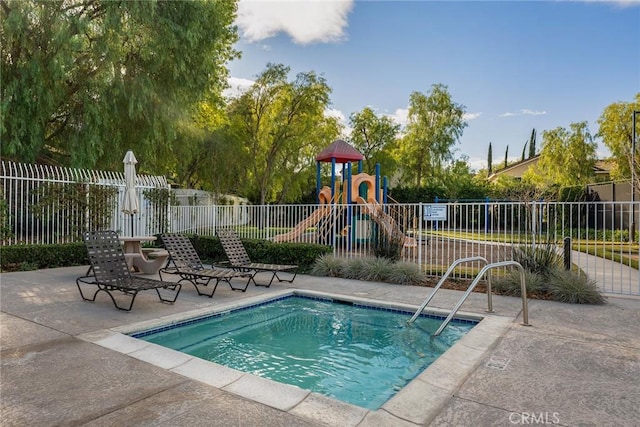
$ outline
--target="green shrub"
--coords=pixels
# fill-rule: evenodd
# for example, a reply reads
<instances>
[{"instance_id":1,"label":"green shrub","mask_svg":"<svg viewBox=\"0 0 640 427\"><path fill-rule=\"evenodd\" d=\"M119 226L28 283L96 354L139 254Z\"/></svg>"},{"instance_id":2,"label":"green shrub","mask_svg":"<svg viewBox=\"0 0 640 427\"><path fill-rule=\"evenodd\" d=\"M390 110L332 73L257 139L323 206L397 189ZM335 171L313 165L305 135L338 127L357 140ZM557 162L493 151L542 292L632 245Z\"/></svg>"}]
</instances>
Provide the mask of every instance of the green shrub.
<instances>
[{"instance_id":1,"label":"green shrub","mask_svg":"<svg viewBox=\"0 0 640 427\"><path fill-rule=\"evenodd\" d=\"M253 239L241 239L242 242L249 256L253 262L280 264L299 265L298 271L302 273L309 272L313 266L316 259L333 251L330 246L314 244L300 243L276 243L265 240ZM191 236L194 247L203 261L211 262L215 264L227 261L226 256L218 238L211 236Z\"/></svg>"},{"instance_id":2,"label":"green shrub","mask_svg":"<svg viewBox=\"0 0 640 427\"><path fill-rule=\"evenodd\" d=\"M0 246L0 265L3 271L28 270L47 268L51 268L89 264L86 249L83 243L70 243L66 244L38 245L20 245Z\"/></svg>"},{"instance_id":3,"label":"green shrub","mask_svg":"<svg viewBox=\"0 0 640 427\"><path fill-rule=\"evenodd\" d=\"M579 238L582 239L595 240L608 242L627 243L630 241L630 231L627 229L618 229L614 230L606 229L595 229L589 228L575 229L577 228L569 229L565 229L561 228L556 230L556 234L560 235L564 234L566 237L570 237L575 240ZM640 230L636 230L634 241L638 241L640 234Z\"/></svg>"},{"instance_id":4,"label":"green shrub","mask_svg":"<svg viewBox=\"0 0 640 427\"><path fill-rule=\"evenodd\" d=\"M72 243L68 244L42 245L22 245L0 246L0 266L3 271L13 271L23 269L35 269L50 268L79 265L88 265L89 263L84 243ZM301 273L308 272L317 258L332 251L331 247L314 244L288 243L275 243L262 240L242 240L252 261L257 262L298 265ZM190 236L192 242L196 251L204 262L219 262L226 261L226 257L219 241L216 237ZM161 243L159 238L154 244L160 247Z\"/></svg>"},{"instance_id":5,"label":"green shrub","mask_svg":"<svg viewBox=\"0 0 640 427\"><path fill-rule=\"evenodd\" d=\"M583 274L564 270L560 270L555 272L550 276L549 287L555 301L577 304L603 304L607 301L600 293L597 288L596 282Z\"/></svg>"},{"instance_id":6,"label":"green shrub","mask_svg":"<svg viewBox=\"0 0 640 427\"><path fill-rule=\"evenodd\" d=\"M395 283L403 285L419 285L423 283L426 278L425 274L416 263L404 262L398 262L393 264L388 275L387 280L391 283Z\"/></svg>"},{"instance_id":7,"label":"green shrub","mask_svg":"<svg viewBox=\"0 0 640 427\"><path fill-rule=\"evenodd\" d=\"M9 209L7 201L2 196L0 199L0 243L14 236L11 228L10 221L11 216L9 213ZM2 190L0 187L0 192Z\"/></svg>"},{"instance_id":8,"label":"green shrub","mask_svg":"<svg viewBox=\"0 0 640 427\"><path fill-rule=\"evenodd\" d=\"M311 274L315 276L334 277L341 277L346 263L346 259L340 257L336 257L332 254L325 254L316 259L311 270Z\"/></svg>"}]
</instances>

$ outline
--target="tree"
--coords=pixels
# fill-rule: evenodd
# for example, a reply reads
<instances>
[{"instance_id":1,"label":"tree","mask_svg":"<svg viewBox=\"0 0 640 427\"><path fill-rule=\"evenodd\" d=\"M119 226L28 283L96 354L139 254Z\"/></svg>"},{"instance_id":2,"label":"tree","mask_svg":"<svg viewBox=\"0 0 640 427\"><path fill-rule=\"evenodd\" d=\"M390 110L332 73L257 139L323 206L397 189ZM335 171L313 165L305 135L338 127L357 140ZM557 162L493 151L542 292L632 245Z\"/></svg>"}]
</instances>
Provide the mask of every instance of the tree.
<instances>
[{"instance_id":1,"label":"tree","mask_svg":"<svg viewBox=\"0 0 640 427\"><path fill-rule=\"evenodd\" d=\"M496 200L514 200L527 202L542 199L548 194L547 189L542 189L537 187L532 183L504 174L497 177L497 178L491 185L489 189L490 197Z\"/></svg>"},{"instance_id":2,"label":"tree","mask_svg":"<svg viewBox=\"0 0 640 427\"><path fill-rule=\"evenodd\" d=\"M526 153L526 149L528 144L528 140L524 145L521 157L521 161L524 161L526 157L525 158Z\"/></svg>"},{"instance_id":3,"label":"tree","mask_svg":"<svg viewBox=\"0 0 640 427\"><path fill-rule=\"evenodd\" d=\"M428 179L441 177L446 164L453 159L453 147L457 143L467 124L463 118L465 107L452 101L446 86L439 84L433 84L427 95L417 92L410 94L408 120L405 136L401 139L400 152L401 166L403 170L403 180L410 181L417 186L423 185Z\"/></svg>"},{"instance_id":4,"label":"tree","mask_svg":"<svg viewBox=\"0 0 640 427\"><path fill-rule=\"evenodd\" d=\"M635 159L635 180L634 184L636 191L640 191L640 144L636 142L636 149L635 156L631 155L633 132L632 126L633 120L633 111L640 111L640 93L635 95L635 100L631 102L620 102L614 103L606 107L598 120L599 128L597 135L602 138L604 143L609 148L616 163L610 175L615 179L630 179L632 166L631 162L633 156ZM640 139L640 116L636 116L636 137Z\"/></svg>"},{"instance_id":5,"label":"tree","mask_svg":"<svg viewBox=\"0 0 640 427\"><path fill-rule=\"evenodd\" d=\"M178 123L189 119L195 107L205 94L220 98L227 79L226 62L237 55L232 46L237 39L237 31L233 23L236 12L236 2L196 0L187 2L79 0L51 1L23 0L0 0L2 50L1 63L1 113L0 138L3 142L3 156L19 161L64 164L79 167L99 167L120 168L125 149L134 148L142 168L152 168L173 157Z\"/></svg>"},{"instance_id":6,"label":"tree","mask_svg":"<svg viewBox=\"0 0 640 427\"><path fill-rule=\"evenodd\" d=\"M395 172L396 166L396 162L392 155L397 146L397 136L400 129L400 125L393 122L392 119L386 116L377 116L371 108L366 107L360 112L351 114L350 119L351 132L350 139L355 148L359 150L364 156L364 171L370 174L374 174L375 170L375 166L378 162L387 175L391 175Z\"/></svg>"},{"instance_id":7,"label":"tree","mask_svg":"<svg viewBox=\"0 0 640 427\"><path fill-rule=\"evenodd\" d=\"M571 123L569 131L561 127L548 131L543 132L543 143L539 160L536 166L528 170L523 176L523 181L535 183L539 187L548 187L554 185L565 187L583 185L591 182L594 177L594 166L597 159L596 152L597 145L589 132L587 122Z\"/></svg>"},{"instance_id":8,"label":"tree","mask_svg":"<svg viewBox=\"0 0 640 427\"><path fill-rule=\"evenodd\" d=\"M528 158L533 158L536 154L536 131L535 127L532 131L529 141L529 149Z\"/></svg>"},{"instance_id":9,"label":"tree","mask_svg":"<svg viewBox=\"0 0 640 427\"><path fill-rule=\"evenodd\" d=\"M461 159L457 159L446 169L444 177L444 184L446 188L446 192L445 197L451 200L477 200L484 199L488 193L487 181L478 177L470 170L467 157L463 156Z\"/></svg>"},{"instance_id":10,"label":"tree","mask_svg":"<svg viewBox=\"0 0 640 427\"><path fill-rule=\"evenodd\" d=\"M505 152L504 165L505 170L508 166L508 156L509 146L507 145Z\"/></svg>"},{"instance_id":11,"label":"tree","mask_svg":"<svg viewBox=\"0 0 640 427\"><path fill-rule=\"evenodd\" d=\"M325 117L324 112L329 104L330 89L324 78L312 72L299 73L293 81L287 81L290 68L280 64L267 64L266 68L247 91L230 102L228 110L230 121L228 133L244 149L247 172L247 195L257 203L280 202L297 198L306 190L310 178L315 172L315 156L326 143L338 137L340 129L335 118Z\"/></svg>"},{"instance_id":12,"label":"tree","mask_svg":"<svg viewBox=\"0 0 640 427\"><path fill-rule=\"evenodd\" d=\"M174 153L181 153L168 160L168 167L173 172L170 176L173 181L187 188L198 188L224 194L240 194L244 189L242 184L246 181L246 165L248 160L242 146L232 133L229 119L226 111L226 107L220 106L214 101L200 103L193 119L183 122L178 130L178 136L182 143L174 147Z\"/></svg>"},{"instance_id":13,"label":"tree","mask_svg":"<svg viewBox=\"0 0 640 427\"><path fill-rule=\"evenodd\" d=\"M492 144L490 141L488 151L488 157L487 161L488 165L488 171L487 173L489 177L492 173Z\"/></svg>"}]
</instances>

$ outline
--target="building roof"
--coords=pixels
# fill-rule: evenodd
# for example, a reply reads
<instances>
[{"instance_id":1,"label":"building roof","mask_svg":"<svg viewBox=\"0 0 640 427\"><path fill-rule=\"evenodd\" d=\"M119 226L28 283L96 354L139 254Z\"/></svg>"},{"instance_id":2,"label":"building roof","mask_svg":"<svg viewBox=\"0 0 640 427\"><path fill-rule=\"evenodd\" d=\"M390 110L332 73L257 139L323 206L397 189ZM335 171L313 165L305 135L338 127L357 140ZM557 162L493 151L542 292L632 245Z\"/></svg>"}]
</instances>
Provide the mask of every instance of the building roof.
<instances>
[{"instance_id":1,"label":"building roof","mask_svg":"<svg viewBox=\"0 0 640 427\"><path fill-rule=\"evenodd\" d=\"M359 161L364 159L364 157L360 152L343 140L337 140L319 153L316 157L316 161L323 162L331 162L334 158L336 163L347 163L353 161Z\"/></svg>"}]
</instances>

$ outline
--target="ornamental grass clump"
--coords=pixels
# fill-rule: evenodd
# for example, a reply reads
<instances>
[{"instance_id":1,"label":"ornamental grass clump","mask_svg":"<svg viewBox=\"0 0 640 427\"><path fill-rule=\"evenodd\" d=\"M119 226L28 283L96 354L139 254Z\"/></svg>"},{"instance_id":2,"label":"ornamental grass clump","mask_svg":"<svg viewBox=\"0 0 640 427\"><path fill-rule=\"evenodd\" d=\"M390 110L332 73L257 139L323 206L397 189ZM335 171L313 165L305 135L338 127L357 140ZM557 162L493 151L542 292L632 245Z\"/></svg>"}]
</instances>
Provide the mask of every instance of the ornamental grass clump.
<instances>
[{"instance_id":1,"label":"ornamental grass clump","mask_svg":"<svg viewBox=\"0 0 640 427\"><path fill-rule=\"evenodd\" d=\"M549 289L555 301L577 304L603 304L607 302L598 290L596 282L585 275L565 270L559 270L552 273L549 278L550 280L548 284Z\"/></svg>"},{"instance_id":2,"label":"ornamental grass clump","mask_svg":"<svg viewBox=\"0 0 640 427\"><path fill-rule=\"evenodd\" d=\"M516 246L512 248L512 259L522 265L523 268L529 272L541 274L543 276L547 276L552 272L559 270L563 267L563 258L558 252L556 244L552 242Z\"/></svg>"},{"instance_id":3,"label":"ornamental grass clump","mask_svg":"<svg viewBox=\"0 0 640 427\"><path fill-rule=\"evenodd\" d=\"M371 281L386 281L389 276L391 272L393 267L393 263L389 259L385 258L377 257L367 258L368 262L366 264L362 269L362 276L360 276L360 280Z\"/></svg>"},{"instance_id":4,"label":"ornamental grass clump","mask_svg":"<svg viewBox=\"0 0 640 427\"><path fill-rule=\"evenodd\" d=\"M318 258L317 258L313 265L311 270L311 274L315 276L336 277L343 277L343 271L345 267L346 263L346 259L340 257L336 257L332 254L326 254Z\"/></svg>"},{"instance_id":5,"label":"ornamental grass clump","mask_svg":"<svg viewBox=\"0 0 640 427\"><path fill-rule=\"evenodd\" d=\"M391 270L387 279L390 283L394 283L404 285L418 285L423 284L426 278L425 274L416 263L404 262L398 262L393 264Z\"/></svg>"},{"instance_id":6,"label":"ornamental grass clump","mask_svg":"<svg viewBox=\"0 0 640 427\"><path fill-rule=\"evenodd\" d=\"M570 271L564 269L563 257L559 254L557 245L552 242L515 246L511 251L512 259L521 264L525 271L525 280L528 296L554 300L559 302L585 304L602 304L606 302L605 298L599 293L595 281L591 280L581 271ZM500 276L493 276L492 285L494 290L498 293L505 295L521 296L521 290L519 270L513 269Z\"/></svg>"},{"instance_id":7,"label":"ornamental grass clump","mask_svg":"<svg viewBox=\"0 0 640 427\"><path fill-rule=\"evenodd\" d=\"M350 279L363 280L363 277L366 277L368 273L367 272L368 265L373 258L371 257L355 257L357 258L352 258L347 261L343 269L343 277Z\"/></svg>"},{"instance_id":8,"label":"ornamental grass clump","mask_svg":"<svg viewBox=\"0 0 640 427\"><path fill-rule=\"evenodd\" d=\"M521 296L521 287L520 270L516 268L512 268L503 275L492 275L492 290L502 295L515 296ZM525 270L524 274L527 292L530 295L534 294L539 295L547 294L547 279L541 274Z\"/></svg>"}]
</instances>

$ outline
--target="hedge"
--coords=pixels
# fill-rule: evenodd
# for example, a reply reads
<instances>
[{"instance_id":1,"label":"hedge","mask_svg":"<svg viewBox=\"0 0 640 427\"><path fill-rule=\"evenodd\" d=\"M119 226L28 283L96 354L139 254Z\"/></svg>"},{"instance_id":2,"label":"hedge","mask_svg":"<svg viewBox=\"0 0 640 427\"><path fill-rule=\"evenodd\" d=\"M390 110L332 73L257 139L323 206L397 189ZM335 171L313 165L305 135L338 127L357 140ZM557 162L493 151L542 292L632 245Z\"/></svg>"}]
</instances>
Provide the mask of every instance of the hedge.
<instances>
[{"instance_id":1,"label":"hedge","mask_svg":"<svg viewBox=\"0 0 640 427\"><path fill-rule=\"evenodd\" d=\"M246 250L249 256L253 262L257 262L279 264L293 264L299 266L299 272L305 273L310 271L316 259L326 254L332 253L332 247L324 245L301 243L275 243L270 241L258 239L241 239ZM215 264L227 261L218 237L200 236L189 236L193 244L201 258Z\"/></svg>"},{"instance_id":2,"label":"hedge","mask_svg":"<svg viewBox=\"0 0 640 427\"><path fill-rule=\"evenodd\" d=\"M85 246L83 243L71 243L67 244L33 245L22 245L0 246L0 268L4 271L27 270L82 265L88 265L89 263Z\"/></svg>"},{"instance_id":3,"label":"hedge","mask_svg":"<svg viewBox=\"0 0 640 427\"><path fill-rule=\"evenodd\" d=\"M89 264L85 247L83 243L71 243L67 244L39 245L22 245L0 246L0 267L2 271L30 270L48 268L83 265ZM299 272L309 272L316 258L332 252L331 246L300 243L275 243L264 240L243 239L243 243L252 261L257 262L281 264L294 264L299 266ZM227 260L222 247L217 237L190 236L196 250L204 262L221 263Z\"/></svg>"}]
</instances>

